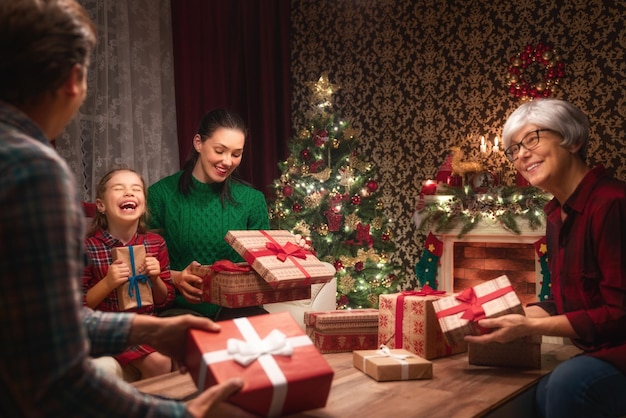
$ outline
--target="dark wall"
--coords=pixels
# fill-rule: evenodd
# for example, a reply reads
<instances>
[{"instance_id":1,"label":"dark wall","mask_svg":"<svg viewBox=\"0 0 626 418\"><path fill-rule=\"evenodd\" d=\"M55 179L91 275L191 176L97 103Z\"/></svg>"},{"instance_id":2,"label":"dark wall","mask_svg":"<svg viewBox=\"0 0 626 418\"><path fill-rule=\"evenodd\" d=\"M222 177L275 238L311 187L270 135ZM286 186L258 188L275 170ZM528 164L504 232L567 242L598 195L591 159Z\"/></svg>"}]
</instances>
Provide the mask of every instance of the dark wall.
<instances>
[{"instance_id":1,"label":"dark wall","mask_svg":"<svg viewBox=\"0 0 626 418\"><path fill-rule=\"evenodd\" d=\"M554 2L550 1L466 0L445 2L437 0L292 0L292 38L293 130L302 129L302 117L309 100L308 82L317 80L324 71L332 83L341 86L334 100L334 110L361 130L361 148L377 166L387 214L393 219L394 239L400 245L396 255L410 273L422 250L423 236L418 234L411 220L421 182L433 177L453 145L461 146L468 160L478 160L501 174L505 183L514 183L512 167L501 154L482 160L479 148L481 134L490 139L499 135L507 116L522 102L509 93L507 69L511 57L524 50L526 45L548 44L559 50L566 72L554 92L554 96L571 101L589 114L592 126L589 164L603 163L620 178L626 180L626 156L623 120L626 110L624 49L626 45L626 8L623 2L591 0ZM533 85L546 71L539 64L528 67L527 77Z\"/></svg>"}]
</instances>

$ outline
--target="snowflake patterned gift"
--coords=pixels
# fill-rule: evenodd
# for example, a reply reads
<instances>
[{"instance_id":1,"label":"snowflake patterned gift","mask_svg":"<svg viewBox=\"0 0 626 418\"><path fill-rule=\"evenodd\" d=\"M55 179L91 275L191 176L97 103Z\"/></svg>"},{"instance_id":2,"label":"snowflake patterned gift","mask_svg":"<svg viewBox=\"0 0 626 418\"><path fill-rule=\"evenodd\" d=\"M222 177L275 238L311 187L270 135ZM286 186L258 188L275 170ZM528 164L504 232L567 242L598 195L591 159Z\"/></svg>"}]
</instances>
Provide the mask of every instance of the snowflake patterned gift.
<instances>
[{"instance_id":1,"label":"snowflake patterned gift","mask_svg":"<svg viewBox=\"0 0 626 418\"><path fill-rule=\"evenodd\" d=\"M428 360L465 352L467 348L467 344L463 342L455 345L448 344L443 335L433 307L433 302L448 295L442 291L436 291L425 285L420 291L410 291L393 294L380 295L379 302L379 320L378 341L379 345L383 344L393 349L405 349Z\"/></svg>"},{"instance_id":2,"label":"snowflake patterned gift","mask_svg":"<svg viewBox=\"0 0 626 418\"><path fill-rule=\"evenodd\" d=\"M369 350L378 348L378 310L369 308L359 309L324 311L308 311L303 315L307 333L321 353L327 353L350 352L354 350Z\"/></svg>"}]
</instances>

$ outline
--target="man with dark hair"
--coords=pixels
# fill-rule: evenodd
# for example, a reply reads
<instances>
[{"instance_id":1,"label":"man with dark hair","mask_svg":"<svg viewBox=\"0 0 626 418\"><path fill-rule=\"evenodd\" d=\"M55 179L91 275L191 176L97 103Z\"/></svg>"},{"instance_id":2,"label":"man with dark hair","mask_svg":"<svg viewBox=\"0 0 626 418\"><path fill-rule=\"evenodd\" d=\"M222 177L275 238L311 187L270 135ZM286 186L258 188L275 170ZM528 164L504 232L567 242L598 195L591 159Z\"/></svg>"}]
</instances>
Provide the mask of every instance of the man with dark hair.
<instances>
[{"instance_id":1,"label":"man with dark hair","mask_svg":"<svg viewBox=\"0 0 626 418\"><path fill-rule=\"evenodd\" d=\"M191 327L219 332L219 326L208 319L190 316L160 318L144 315L95 312L82 306L80 280L83 269L83 218L71 172L49 143L62 132L85 98L89 55L96 42L95 29L84 9L74 0L1 0L0 6L0 206L0 342L0 416L7 417L141 417L208 416L212 414L244 415L243 411L221 401L242 387L241 379L235 379L210 388L186 404L145 395L121 380L104 374L93 366L89 355L115 354L130 345L146 343L182 364L186 330Z\"/></svg>"}]
</instances>

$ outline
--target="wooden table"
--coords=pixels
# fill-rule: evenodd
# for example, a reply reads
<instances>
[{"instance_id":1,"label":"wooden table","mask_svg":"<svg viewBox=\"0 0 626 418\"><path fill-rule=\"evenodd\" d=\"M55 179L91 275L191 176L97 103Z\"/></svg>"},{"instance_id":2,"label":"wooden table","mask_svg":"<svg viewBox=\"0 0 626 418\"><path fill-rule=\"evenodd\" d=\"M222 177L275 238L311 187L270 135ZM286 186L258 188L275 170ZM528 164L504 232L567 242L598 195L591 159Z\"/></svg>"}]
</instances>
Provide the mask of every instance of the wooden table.
<instances>
[{"instance_id":1,"label":"wooden table","mask_svg":"<svg viewBox=\"0 0 626 418\"><path fill-rule=\"evenodd\" d=\"M352 366L352 353L324 354L335 373L330 394L326 407L297 414L291 417L356 417L365 418L377 416L447 418L485 417L535 384L539 378L549 372L558 364L579 352L573 345L543 343L542 348L542 368L538 370L524 370L484 367L468 365L467 353L433 360L433 379L389 382L377 382ZM189 375L176 372L132 383L141 391L174 399L189 399L195 395L196 387Z\"/></svg>"}]
</instances>

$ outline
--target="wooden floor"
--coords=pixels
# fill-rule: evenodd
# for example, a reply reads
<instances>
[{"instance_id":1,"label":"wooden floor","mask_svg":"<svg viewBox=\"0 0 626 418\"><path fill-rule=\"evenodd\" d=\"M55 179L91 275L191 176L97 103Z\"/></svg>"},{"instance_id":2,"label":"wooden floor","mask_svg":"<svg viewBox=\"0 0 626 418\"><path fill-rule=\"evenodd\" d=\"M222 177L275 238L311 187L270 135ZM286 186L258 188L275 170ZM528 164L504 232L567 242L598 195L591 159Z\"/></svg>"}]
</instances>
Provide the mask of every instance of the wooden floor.
<instances>
[{"instance_id":1,"label":"wooden floor","mask_svg":"<svg viewBox=\"0 0 626 418\"><path fill-rule=\"evenodd\" d=\"M574 346L544 343L542 347L542 370L522 370L473 366L468 364L467 353L433 360L433 379L392 382L377 382L352 366L352 353L325 354L324 356L335 372L333 383L326 407L297 414L291 417L351 417L366 418L379 416L444 418L453 417L462 418L492 416L494 412L533 385L542 376L550 371L558 364L579 352ZM136 382L132 385L145 392L175 399L188 399L196 394L196 386L188 375L175 373Z\"/></svg>"}]
</instances>

